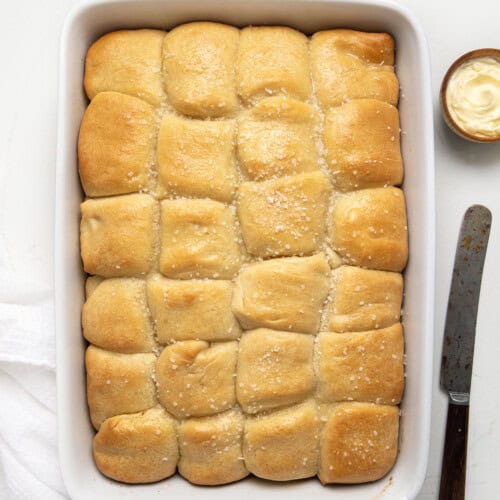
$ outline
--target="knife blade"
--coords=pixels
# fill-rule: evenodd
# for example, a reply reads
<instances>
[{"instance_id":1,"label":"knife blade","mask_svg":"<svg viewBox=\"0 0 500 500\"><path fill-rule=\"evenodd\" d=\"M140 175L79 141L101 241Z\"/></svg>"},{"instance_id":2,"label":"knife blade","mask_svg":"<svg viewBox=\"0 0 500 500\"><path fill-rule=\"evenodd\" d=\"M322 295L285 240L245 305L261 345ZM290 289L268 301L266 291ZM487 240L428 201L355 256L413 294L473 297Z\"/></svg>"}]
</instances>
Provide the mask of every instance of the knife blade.
<instances>
[{"instance_id":1,"label":"knife blade","mask_svg":"<svg viewBox=\"0 0 500 500\"><path fill-rule=\"evenodd\" d=\"M449 394L451 401L455 404L468 404L469 400L477 314L483 268L492 220L491 213L485 206L475 205L468 208L464 216L457 245L445 325L441 367L441 386Z\"/></svg>"},{"instance_id":2,"label":"knife blade","mask_svg":"<svg viewBox=\"0 0 500 500\"><path fill-rule=\"evenodd\" d=\"M467 209L463 219L458 240L448 303L443 341L440 380L441 386L449 395L449 401L444 451L443 455L439 500L462 500L465 495L465 482L468 417L477 314L482 276L492 219L491 212L483 205L473 205Z\"/></svg>"}]
</instances>

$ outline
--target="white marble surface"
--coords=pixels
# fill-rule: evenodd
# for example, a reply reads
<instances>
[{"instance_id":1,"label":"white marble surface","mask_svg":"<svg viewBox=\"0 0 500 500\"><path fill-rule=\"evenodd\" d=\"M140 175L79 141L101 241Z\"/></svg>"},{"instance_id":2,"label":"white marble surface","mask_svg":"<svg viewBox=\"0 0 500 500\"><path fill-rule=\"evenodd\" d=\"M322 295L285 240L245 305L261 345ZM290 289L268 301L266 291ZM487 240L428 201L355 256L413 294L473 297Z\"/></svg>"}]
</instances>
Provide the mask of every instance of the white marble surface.
<instances>
[{"instance_id":1,"label":"white marble surface","mask_svg":"<svg viewBox=\"0 0 500 500\"><path fill-rule=\"evenodd\" d=\"M500 283L500 265L497 257L500 253L500 144L486 145L468 143L452 135L442 123L437 103L440 82L449 64L462 53L476 48L500 46L498 26L500 7L498 0L476 0L472 2L456 2L452 0L399 0L413 10L422 23L430 44L435 107L437 207L437 260L433 419L428 474L419 499L437 499L446 409L446 396L438 389L438 379L441 339L457 234L462 214L471 203L486 204L493 211L493 226L486 263L479 311L471 404L467 474L467 499L490 499L499 497L500 489L497 485L497 458L500 454L500 428L497 423L500 406L500 381L498 366L500 355L500 335L495 331ZM47 287L53 287L53 242L54 174L56 143L57 75L59 36L64 17L76 0L18 0L2 3L2 30L0 34L0 93L2 100L0 127L0 245L9 266L28 282L32 280L47 282Z\"/></svg>"}]
</instances>

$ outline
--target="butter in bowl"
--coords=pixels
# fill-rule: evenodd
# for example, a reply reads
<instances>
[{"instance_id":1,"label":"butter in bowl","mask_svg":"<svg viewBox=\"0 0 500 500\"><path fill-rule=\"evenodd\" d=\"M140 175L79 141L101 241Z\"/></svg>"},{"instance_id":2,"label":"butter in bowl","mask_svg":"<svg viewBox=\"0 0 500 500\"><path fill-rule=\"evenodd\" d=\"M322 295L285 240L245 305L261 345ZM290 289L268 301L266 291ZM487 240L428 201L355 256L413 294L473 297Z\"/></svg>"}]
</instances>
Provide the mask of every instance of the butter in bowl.
<instances>
[{"instance_id":1,"label":"butter in bowl","mask_svg":"<svg viewBox=\"0 0 500 500\"><path fill-rule=\"evenodd\" d=\"M465 139L477 142L494 142L500 140L500 49L486 48L472 51L461 56L449 68L443 80L440 95L441 107L445 121L454 132Z\"/></svg>"}]
</instances>

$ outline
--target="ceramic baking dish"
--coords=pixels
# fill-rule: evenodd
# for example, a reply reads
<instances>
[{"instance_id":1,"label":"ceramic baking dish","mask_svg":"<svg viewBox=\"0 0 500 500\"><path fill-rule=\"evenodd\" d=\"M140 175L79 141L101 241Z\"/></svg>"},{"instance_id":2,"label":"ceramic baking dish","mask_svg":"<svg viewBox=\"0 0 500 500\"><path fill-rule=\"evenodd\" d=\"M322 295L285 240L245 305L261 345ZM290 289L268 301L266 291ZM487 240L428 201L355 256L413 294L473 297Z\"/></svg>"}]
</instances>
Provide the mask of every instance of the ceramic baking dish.
<instances>
[{"instance_id":1,"label":"ceramic baking dish","mask_svg":"<svg viewBox=\"0 0 500 500\"><path fill-rule=\"evenodd\" d=\"M138 498L145 500L154 498L225 499L267 498L274 499L335 498L336 500L370 498L396 499L415 498L425 476L429 443L432 368L434 281L434 193L432 113L428 53L422 29L410 12L400 6L384 1L272 0L233 1L229 0L126 0L106 3L86 3L71 12L63 28L60 65L56 213L55 229L56 247L55 263L58 408L60 462L66 488L73 499L97 499ZM370 31L387 31L396 38L396 69L402 88L400 103L403 154L405 169L404 189L407 199L410 242L410 260L405 273L406 279L404 314L407 380L402 410L399 457L395 466L388 476L378 482L362 485L324 487L315 479L280 484L249 478L231 485L219 487L196 487L177 476L156 484L128 486L108 480L99 473L94 464L91 451L93 432L88 415L85 390L84 353L85 343L81 335L80 312L83 301L84 279L79 252L79 204L83 196L78 179L76 145L80 121L87 103L82 84L85 53L92 42L102 34L116 29L145 27L169 29L181 23L197 20L212 20L236 25L267 24L287 25L308 33L330 28L347 27Z\"/></svg>"}]
</instances>

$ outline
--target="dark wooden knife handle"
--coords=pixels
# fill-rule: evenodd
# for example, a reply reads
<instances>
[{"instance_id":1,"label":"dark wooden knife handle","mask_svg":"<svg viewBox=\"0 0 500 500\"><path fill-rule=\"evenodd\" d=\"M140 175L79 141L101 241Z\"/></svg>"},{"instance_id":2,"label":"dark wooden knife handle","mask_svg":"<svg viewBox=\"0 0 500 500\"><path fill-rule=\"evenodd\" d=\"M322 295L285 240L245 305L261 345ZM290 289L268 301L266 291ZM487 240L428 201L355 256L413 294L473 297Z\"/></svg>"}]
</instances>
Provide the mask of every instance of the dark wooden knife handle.
<instances>
[{"instance_id":1,"label":"dark wooden knife handle","mask_svg":"<svg viewBox=\"0 0 500 500\"><path fill-rule=\"evenodd\" d=\"M468 424L469 405L457 405L450 402L448 406L447 423L443 458L442 464L439 500L463 500L465 496L465 486Z\"/></svg>"}]
</instances>

